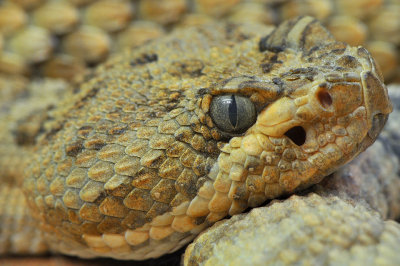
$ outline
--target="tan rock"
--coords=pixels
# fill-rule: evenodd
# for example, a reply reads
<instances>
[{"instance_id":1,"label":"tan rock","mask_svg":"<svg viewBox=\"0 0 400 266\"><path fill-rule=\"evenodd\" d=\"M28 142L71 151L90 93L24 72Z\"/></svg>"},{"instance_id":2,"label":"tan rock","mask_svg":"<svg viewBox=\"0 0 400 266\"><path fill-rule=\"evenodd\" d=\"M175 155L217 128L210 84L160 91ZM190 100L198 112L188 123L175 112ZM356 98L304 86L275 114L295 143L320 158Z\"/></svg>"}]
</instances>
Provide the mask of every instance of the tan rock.
<instances>
[{"instance_id":1,"label":"tan rock","mask_svg":"<svg viewBox=\"0 0 400 266\"><path fill-rule=\"evenodd\" d=\"M355 46L363 44L367 37L368 30L366 26L360 21L353 17L349 16L336 16L331 19L328 23L328 28L335 37L340 41L346 42L350 45Z\"/></svg>"},{"instance_id":2,"label":"tan rock","mask_svg":"<svg viewBox=\"0 0 400 266\"><path fill-rule=\"evenodd\" d=\"M149 0L145 1L140 1L139 6L139 11L142 18L146 20L150 20L154 21L163 25L177 22L181 19L182 15L186 12L187 8L187 4L185 0Z\"/></svg>"},{"instance_id":3,"label":"tan rock","mask_svg":"<svg viewBox=\"0 0 400 266\"><path fill-rule=\"evenodd\" d=\"M74 32L65 37L63 41L63 46L66 53L73 56L81 59L88 63L98 63L104 60L108 55L110 51L111 47L111 41L108 35L102 30L98 28L89 26L85 26Z\"/></svg>"},{"instance_id":4,"label":"tan rock","mask_svg":"<svg viewBox=\"0 0 400 266\"><path fill-rule=\"evenodd\" d=\"M240 265L299 264L347 264L352 263L370 265L380 263L394 265L400 263L400 258L397 253L397 247L400 243L400 225L392 221L383 221L377 213L360 204L333 196L322 197L316 194L312 193L305 196L294 196L282 201L275 201L266 207L254 209L247 214L237 215L228 220L219 222L197 238L186 250L184 258L184 265Z\"/></svg>"},{"instance_id":5,"label":"tan rock","mask_svg":"<svg viewBox=\"0 0 400 266\"><path fill-rule=\"evenodd\" d=\"M46 4L36 9L33 13L33 20L35 24L41 27L48 29L51 33L56 34L64 34L71 31L74 27L78 24L79 18L78 10L72 5L66 2L48 1Z\"/></svg>"},{"instance_id":6,"label":"tan rock","mask_svg":"<svg viewBox=\"0 0 400 266\"><path fill-rule=\"evenodd\" d=\"M109 0L100 0L102 1L97 1L87 7L84 17L87 24L93 26L98 27L108 32L112 32L120 30L126 27L133 17L133 6L127 0L123 1Z\"/></svg>"},{"instance_id":7,"label":"tan rock","mask_svg":"<svg viewBox=\"0 0 400 266\"><path fill-rule=\"evenodd\" d=\"M53 51L53 43L49 32L43 28L38 27L34 26L30 26L12 36L9 42L10 50L19 55L27 62L32 63L37 63L42 62L50 58Z\"/></svg>"},{"instance_id":8,"label":"tan rock","mask_svg":"<svg viewBox=\"0 0 400 266\"><path fill-rule=\"evenodd\" d=\"M0 7L0 33L1 33L5 36L7 36L16 32L17 30L22 28L27 22L27 17L23 9L15 5L4 5Z\"/></svg>"}]
</instances>

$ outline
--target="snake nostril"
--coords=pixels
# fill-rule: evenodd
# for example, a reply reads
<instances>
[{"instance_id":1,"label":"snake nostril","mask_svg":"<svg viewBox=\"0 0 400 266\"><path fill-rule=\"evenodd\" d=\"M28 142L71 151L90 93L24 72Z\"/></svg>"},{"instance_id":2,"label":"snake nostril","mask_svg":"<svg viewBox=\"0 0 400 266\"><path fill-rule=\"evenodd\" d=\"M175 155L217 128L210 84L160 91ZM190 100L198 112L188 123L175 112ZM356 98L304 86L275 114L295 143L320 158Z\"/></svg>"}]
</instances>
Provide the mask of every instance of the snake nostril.
<instances>
[{"instance_id":1,"label":"snake nostril","mask_svg":"<svg viewBox=\"0 0 400 266\"><path fill-rule=\"evenodd\" d=\"M332 105L333 100L332 99L331 95L325 90L319 90L317 94L317 98L321 105L325 108L327 108Z\"/></svg>"},{"instance_id":2,"label":"snake nostril","mask_svg":"<svg viewBox=\"0 0 400 266\"><path fill-rule=\"evenodd\" d=\"M293 141L296 145L300 146L304 144L306 140L306 132L303 127L299 126L295 126L287 131L284 135L286 136Z\"/></svg>"}]
</instances>

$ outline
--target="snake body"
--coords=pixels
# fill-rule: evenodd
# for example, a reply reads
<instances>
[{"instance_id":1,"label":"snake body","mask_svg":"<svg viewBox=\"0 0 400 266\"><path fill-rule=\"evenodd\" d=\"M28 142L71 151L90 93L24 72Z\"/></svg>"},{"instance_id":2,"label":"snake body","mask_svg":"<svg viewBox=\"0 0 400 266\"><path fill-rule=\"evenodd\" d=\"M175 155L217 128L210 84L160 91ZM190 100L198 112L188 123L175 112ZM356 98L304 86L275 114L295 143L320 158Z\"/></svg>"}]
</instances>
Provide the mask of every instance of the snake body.
<instances>
[{"instance_id":1,"label":"snake body","mask_svg":"<svg viewBox=\"0 0 400 266\"><path fill-rule=\"evenodd\" d=\"M256 24L248 25L224 23L178 30L159 40L115 56L101 66L81 85L79 92L56 110L56 116L49 130L43 132L38 142L36 156L26 171L23 188L33 221L27 213L27 220L38 225L42 233L42 240L51 250L87 258L100 256L139 260L157 257L177 250L210 225L226 216L240 213L249 207L256 207L271 199L305 189L353 158L373 143L384 124L391 109L383 79L368 51L361 47L352 47L336 41L318 21L310 17L301 17L283 23L275 29ZM236 127L241 108L238 101L248 101L256 114L254 121L244 130L231 132L221 127L219 112L228 111L227 116ZM231 101L228 109L215 108L217 99L227 96Z\"/></svg>"}]
</instances>

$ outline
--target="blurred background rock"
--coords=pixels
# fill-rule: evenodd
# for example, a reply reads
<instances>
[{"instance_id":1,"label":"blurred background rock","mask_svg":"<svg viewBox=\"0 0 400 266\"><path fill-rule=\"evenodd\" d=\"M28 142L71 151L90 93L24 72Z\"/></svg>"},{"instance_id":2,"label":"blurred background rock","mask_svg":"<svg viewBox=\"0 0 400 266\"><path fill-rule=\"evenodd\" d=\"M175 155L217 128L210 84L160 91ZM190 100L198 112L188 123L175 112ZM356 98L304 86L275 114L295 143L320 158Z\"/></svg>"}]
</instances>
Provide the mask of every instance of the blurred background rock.
<instances>
[{"instance_id":1,"label":"blurred background rock","mask_svg":"<svg viewBox=\"0 0 400 266\"><path fill-rule=\"evenodd\" d=\"M399 81L400 71L400 0L394 0L223 0L72 0L3 0L0 4L0 73L11 75L22 75L29 78L36 77L62 78L72 82L80 81L88 68L93 67L107 59L110 54L124 49L138 46L150 40L160 37L178 26L187 26L205 23L215 20L228 20L234 22L255 22L274 25L285 19L300 15L311 15L320 19L337 38L354 46L363 45L369 50L377 60L387 81Z\"/></svg>"}]
</instances>

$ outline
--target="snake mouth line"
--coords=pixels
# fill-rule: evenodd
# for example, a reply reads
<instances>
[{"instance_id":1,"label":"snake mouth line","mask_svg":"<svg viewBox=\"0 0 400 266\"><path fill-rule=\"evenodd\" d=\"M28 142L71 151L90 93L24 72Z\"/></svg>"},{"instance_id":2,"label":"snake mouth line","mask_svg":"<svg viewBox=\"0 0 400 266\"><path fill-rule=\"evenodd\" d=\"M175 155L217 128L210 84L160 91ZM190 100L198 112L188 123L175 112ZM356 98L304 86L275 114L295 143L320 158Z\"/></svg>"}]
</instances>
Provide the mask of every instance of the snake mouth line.
<instances>
[{"instance_id":1,"label":"snake mouth line","mask_svg":"<svg viewBox=\"0 0 400 266\"><path fill-rule=\"evenodd\" d=\"M307 136L306 132L304 128L300 126L295 126L288 130L284 135L286 136L294 143L298 146L302 146L306 141L306 136Z\"/></svg>"}]
</instances>

